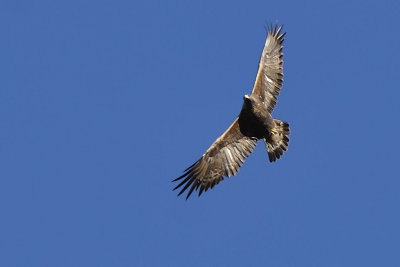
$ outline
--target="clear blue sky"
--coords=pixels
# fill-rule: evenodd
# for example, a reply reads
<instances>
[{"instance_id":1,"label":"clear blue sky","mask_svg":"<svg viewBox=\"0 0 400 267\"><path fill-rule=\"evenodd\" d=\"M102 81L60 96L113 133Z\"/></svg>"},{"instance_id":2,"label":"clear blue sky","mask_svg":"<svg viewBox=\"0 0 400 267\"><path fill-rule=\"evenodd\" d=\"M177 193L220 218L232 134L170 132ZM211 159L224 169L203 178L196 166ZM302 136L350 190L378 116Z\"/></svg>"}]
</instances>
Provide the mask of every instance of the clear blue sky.
<instances>
[{"instance_id":1,"label":"clear blue sky","mask_svg":"<svg viewBox=\"0 0 400 267\"><path fill-rule=\"evenodd\" d=\"M0 5L0 123L0 266L338 266L400 266L400 205L399 136L400 3L395 1L66 1L2 1ZM282 22L287 33L284 51L284 84L274 116L290 122L292 131L289 150L278 163L269 164L263 144L259 145L236 177L228 179L199 198L195 196L187 201L176 197L171 180L201 156L208 147L228 126L239 113L243 95L251 91L266 33L264 26L269 22Z\"/></svg>"}]
</instances>

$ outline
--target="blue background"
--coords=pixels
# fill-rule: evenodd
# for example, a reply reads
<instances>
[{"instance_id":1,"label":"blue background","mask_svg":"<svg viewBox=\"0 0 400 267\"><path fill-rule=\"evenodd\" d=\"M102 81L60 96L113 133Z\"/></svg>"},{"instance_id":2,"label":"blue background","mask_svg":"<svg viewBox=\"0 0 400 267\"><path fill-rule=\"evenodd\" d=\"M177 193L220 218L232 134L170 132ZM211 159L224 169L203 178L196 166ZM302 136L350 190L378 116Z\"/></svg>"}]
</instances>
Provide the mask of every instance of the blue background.
<instances>
[{"instance_id":1,"label":"blue background","mask_svg":"<svg viewBox=\"0 0 400 267\"><path fill-rule=\"evenodd\" d=\"M66 1L1 1L0 3L0 163L0 266L368 266L400 266L400 212L399 135L400 3L395 1ZM236 177L228 179L200 197L195 196L187 201L176 197L171 181L202 155L208 147L230 124L240 111L243 95L251 91L266 33L264 26L272 22L284 23L287 33L284 51L285 81L274 116L290 122L292 132L289 150L277 163L269 164L263 144L259 145Z\"/></svg>"}]
</instances>

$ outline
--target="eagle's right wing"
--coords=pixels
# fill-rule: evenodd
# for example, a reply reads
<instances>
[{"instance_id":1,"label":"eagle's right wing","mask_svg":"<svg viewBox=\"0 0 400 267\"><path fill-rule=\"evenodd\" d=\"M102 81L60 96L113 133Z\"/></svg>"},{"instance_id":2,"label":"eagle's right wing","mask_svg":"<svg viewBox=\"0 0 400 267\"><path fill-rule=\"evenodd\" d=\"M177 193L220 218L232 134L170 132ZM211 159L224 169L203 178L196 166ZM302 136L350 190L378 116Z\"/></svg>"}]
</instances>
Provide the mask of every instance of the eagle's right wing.
<instances>
[{"instance_id":1,"label":"eagle's right wing","mask_svg":"<svg viewBox=\"0 0 400 267\"><path fill-rule=\"evenodd\" d=\"M199 190L199 196L210 188L212 188L226 177L235 176L246 159L251 154L257 143L257 140L245 136L241 133L238 118L231 125L210 147L203 155L202 157L191 166L185 170L184 174L172 181L177 181L183 179L173 190L177 189L182 186L183 187L177 196L180 195L191 186L186 197L186 199L191 195L194 190Z\"/></svg>"},{"instance_id":2,"label":"eagle's right wing","mask_svg":"<svg viewBox=\"0 0 400 267\"><path fill-rule=\"evenodd\" d=\"M268 34L262 54L260 59L258 72L257 73L255 82L252 93L260 98L265 105L269 113L272 113L283 82L283 44L285 33L282 33L282 26L280 27L274 26L269 29Z\"/></svg>"}]
</instances>

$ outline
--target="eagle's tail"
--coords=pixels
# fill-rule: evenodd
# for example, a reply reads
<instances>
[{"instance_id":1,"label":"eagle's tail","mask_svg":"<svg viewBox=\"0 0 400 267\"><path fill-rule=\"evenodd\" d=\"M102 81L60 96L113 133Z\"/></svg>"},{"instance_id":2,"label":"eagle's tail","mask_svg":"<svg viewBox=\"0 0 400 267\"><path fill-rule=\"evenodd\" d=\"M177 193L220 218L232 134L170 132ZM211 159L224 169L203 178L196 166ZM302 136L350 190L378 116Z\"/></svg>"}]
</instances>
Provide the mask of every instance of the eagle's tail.
<instances>
[{"instance_id":1,"label":"eagle's tail","mask_svg":"<svg viewBox=\"0 0 400 267\"><path fill-rule=\"evenodd\" d=\"M288 146L289 139L288 136L290 132L288 123L280 120L274 119L275 126L272 128L270 137L269 138L265 138L264 140L267 150L270 162L273 162L280 158L283 153L287 150Z\"/></svg>"}]
</instances>

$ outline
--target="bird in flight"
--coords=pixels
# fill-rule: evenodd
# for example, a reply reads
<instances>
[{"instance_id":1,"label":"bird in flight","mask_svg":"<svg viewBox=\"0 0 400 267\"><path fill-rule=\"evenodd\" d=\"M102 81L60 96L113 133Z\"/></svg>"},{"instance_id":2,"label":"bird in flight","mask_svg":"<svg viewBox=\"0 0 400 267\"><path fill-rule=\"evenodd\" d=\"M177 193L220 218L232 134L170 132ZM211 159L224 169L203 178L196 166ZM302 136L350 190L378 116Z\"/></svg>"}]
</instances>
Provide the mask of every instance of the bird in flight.
<instances>
[{"instance_id":1,"label":"bird in flight","mask_svg":"<svg viewBox=\"0 0 400 267\"><path fill-rule=\"evenodd\" d=\"M178 196L188 190L186 197L187 200L195 189L199 196L205 191L212 188L226 177L230 177L236 175L247 157L252 153L259 140L263 140L265 144L270 162L274 162L281 157L288 147L289 124L284 121L276 119L272 117L272 112L275 106L283 81L283 45L284 37L286 33L282 33L282 26L275 25L269 29L264 47L260 58L258 71L256 77L253 89L250 95L244 95L242 108L240 114L229 127L207 150L202 157L184 171L183 175L173 180L173 182L180 182L173 190L180 189Z\"/></svg>"}]
</instances>

